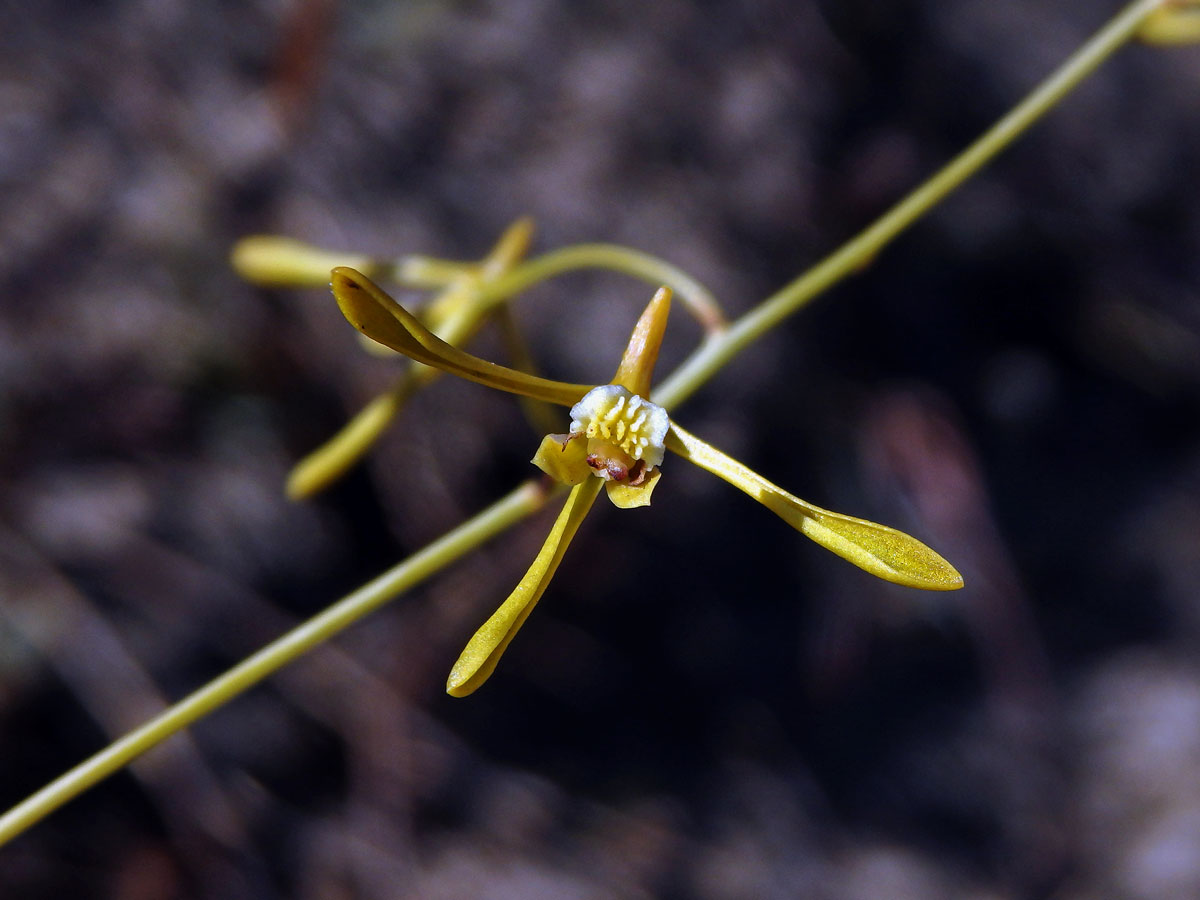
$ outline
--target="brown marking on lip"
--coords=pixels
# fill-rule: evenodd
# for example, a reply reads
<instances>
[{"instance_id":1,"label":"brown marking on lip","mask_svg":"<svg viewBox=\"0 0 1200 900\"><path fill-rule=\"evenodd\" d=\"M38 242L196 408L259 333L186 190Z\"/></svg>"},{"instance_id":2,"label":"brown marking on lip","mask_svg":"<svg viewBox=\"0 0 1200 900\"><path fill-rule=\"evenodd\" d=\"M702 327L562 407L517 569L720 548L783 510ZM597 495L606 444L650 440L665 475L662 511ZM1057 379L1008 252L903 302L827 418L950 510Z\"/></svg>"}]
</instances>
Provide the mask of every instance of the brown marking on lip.
<instances>
[{"instance_id":1,"label":"brown marking on lip","mask_svg":"<svg viewBox=\"0 0 1200 900\"><path fill-rule=\"evenodd\" d=\"M628 483L632 486L639 486L644 483L649 473L644 459L639 459L628 469Z\"/></svg>"},{"instance_id":2,"label":"brown marking on lip","mask_svg":"<svg viewBox=\"0 0 1200 900\"><path fill-rule=\"evenodd\" d=\"M598 453L591 453L586 458L586 463L592 468L598 471L603 470L609 478L618 481L626 481L630 470L619 462Z\"/></svg>"}]
</instances>

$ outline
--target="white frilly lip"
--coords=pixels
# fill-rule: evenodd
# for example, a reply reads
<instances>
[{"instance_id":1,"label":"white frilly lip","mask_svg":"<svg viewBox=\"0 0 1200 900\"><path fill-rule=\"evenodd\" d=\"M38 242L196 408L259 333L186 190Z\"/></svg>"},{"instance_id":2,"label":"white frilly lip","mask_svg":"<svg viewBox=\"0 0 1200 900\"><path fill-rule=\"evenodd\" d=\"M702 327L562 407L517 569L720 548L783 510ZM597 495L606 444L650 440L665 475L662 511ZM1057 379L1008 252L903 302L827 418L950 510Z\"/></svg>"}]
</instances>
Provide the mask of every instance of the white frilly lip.
<instances>
[{"instance_id":1,"label":"white frilly lip","mask_svg":"<svg viewBox=\"0 0 1200 900\"><path fill-rule=\"evenodd\" d=\"M643 460L649 470L661 464L665 451L665 440L671 424L666 410L619 385L609 384L593 388L571 408L571 433L609 441L618 446L634 460Z\"/></svg>"}]
</instances>

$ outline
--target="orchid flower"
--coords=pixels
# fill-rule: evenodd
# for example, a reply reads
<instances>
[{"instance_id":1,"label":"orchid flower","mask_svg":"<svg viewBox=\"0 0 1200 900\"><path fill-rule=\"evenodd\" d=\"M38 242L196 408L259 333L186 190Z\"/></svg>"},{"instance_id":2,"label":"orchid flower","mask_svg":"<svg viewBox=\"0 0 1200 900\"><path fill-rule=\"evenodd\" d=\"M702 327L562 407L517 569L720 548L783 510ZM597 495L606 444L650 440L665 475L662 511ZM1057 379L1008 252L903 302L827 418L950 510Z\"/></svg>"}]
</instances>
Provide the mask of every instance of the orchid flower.
<instances>
[{"instance_id":1,"label":"orchid flower","mask_svg":"<svg viewBox=\"0 0 1200 900\"><path fill-rule=\"evenodd\" d=\"M446 690L455 697L470 694L486 680L547 587L574 536L602 487L616 507L629 508L648 505L660 476L659 469L667 449L738 487L806 536L873 575L898 584L928 590L953 590L963 587L962 577L947 561L920 541L889 527L826 510L803 501L684 429L665 409L649 400L652 375L669 313L671 291L660 287L638 321L611 383L600 385L572 384L531 375L483 360L444 342L366 276L350 267L333 269L331 287L344 316L364 335L423 364L506 392L570 407L570 432L545 436L532 461L550 477L572 488L539 554L518 586L470 640L450 673Z\"/></svg>"},{"instance_id":2,"label":"orchid flower","mask_svg":"<svg viewBox=\"0 0 1200 900\"><path fill-rule=\"evenodd\" d=\"M533 284L570 270L596 268L618 271L642 280L675 285L684 307L709 334L726 326L726 320L714 297L703 286L669 263L633 249L609 244L590 244L561 248L533 259L526 259L534 229L532 218L522 217L509 224L491 250L480 261L456 261L411 254L393 260L335 251L274 235L252 235L237 242L230 256L233 267L245 280L267 287L324 287L333 268L347 265L375 280L391 281L410 289L438 289L417 313L424 326L450 345L463 346L489 318L497 320L510 356L517 368L533 371L533 362L509 308L508 300ZM373 398L334 436L300 460L289 475L285 491L292 500L306 499L326 488L362 458L415 393L441 373L436 369L415 361L387 389ZM522 397L523 412L536 431L544 431L554 416L547 405L529 397ZM390 356L390 349L362 335L362 344L371 352Z\"/></svg>"}]
</instances>

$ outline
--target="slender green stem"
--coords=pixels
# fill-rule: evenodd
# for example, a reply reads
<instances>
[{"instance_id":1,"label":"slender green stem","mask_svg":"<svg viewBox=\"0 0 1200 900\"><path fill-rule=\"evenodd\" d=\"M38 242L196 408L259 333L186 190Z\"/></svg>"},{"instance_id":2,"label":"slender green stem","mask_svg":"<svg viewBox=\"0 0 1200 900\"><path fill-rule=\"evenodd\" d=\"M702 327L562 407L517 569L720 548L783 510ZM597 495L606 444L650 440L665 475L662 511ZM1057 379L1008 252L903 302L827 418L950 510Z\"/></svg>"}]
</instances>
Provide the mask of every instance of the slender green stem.
<instances>
[{"instance_id":1,"label":"slender green stem","mask_svg":"<svg viewBox=\"0 0 1200 900\"><path fill-rule=\"evenodd\" d=\"M594 243L564 247L534 258L514 268L507 274L480 288L481 298L495 302L499 302L517 294L536 284L569 271L585 269L602 269L620 272L656 286L667 285L709 333L725 328L726 320L715 297L698 281L679 268L663 260L640 251L614 244Z\"/></svg>"},{"instance_id":2,"label":"slender green stem","mask_svg":"<svg viewBox=\"0 0 1200 900\"><path fill-rule=\"evenodd\" d=\"M0 845L6 843L51 812L116 771L141 754L236 697L309 650L327 640L399 594L422 581L542 507L549 495L537 481L529 481L452 531L267 646L32 795L0 817Z\"/></svg>"},{"instance_id":3,"label":"slender green stem","mask_svg":"<svg viewBox=\"0 0 1200 900\"><path fill-rule=\"evenodd\" d=\"M709 291L681 270L641 252L608 244L580 245L548 253L521 265L480 290L481 302L499 302L541 281L575 268L607 268L674 289L705 327L709 335L694 354L660 386L653 399L669 408L685 400L735 355L829 287L866 265L883 247L998 154L1139 30L1142 23L1166 0L1138 0L1124 10L984 136L857 237L729 326ZM26 799L0 818L0 845L6 842L78 794L114 772L145 751L214 710L402 592L440 570L541 507L547 496L535 483L528 483L373 581L306 622ZM424 274L448 278L452 262Z\"/></svg>"},{"instance_id":4,"label":"slender green stem","mask_svg":"<svg viewBox=\"0 0 1200 900\"><path fill-rule=\"evenodd\" d=\"M1165 0L1136 0L1105 26L1001 120L952 161L850 241L737 320L728 330L711 335L654 393L654 401L670 409L688 398L738 353L829 288L868 265L879 251L1004 150L1115 52L1137 34L1140 27Z\"/></svg>"}]
</instances>

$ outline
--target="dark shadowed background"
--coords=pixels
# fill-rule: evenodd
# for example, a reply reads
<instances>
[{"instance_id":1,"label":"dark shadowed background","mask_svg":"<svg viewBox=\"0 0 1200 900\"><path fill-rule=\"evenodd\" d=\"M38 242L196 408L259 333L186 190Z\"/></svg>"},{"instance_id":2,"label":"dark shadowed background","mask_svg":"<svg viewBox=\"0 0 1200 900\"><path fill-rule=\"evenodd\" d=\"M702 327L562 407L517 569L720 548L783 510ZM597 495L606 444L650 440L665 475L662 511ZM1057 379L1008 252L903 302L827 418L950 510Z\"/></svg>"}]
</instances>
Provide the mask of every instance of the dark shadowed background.
<instances>
[{"instance_id":1,"label":"dark shadowed background","mask_svg":"<svg viewBox=\"0 0 1200 900\"><path fill-rule=\"evenodd\" d=\"M680 411L686 425L812 502L901 527L941 550L967 577L964 592L928 595L878 582L808 542L735 490L670 458L652 509L621 513L601 502L492 682L466 701L447 698L443 679L466 638L515 584L545 535L551 511L503 536L0 850L0 895L25 898L890 898L1196 898L1200 878L1200 49L1128 48L1013 150L851 280L742 355ZM315 503L291 504L281 494L287 469L393 377L396 363L365 356L326 291L265 291L238 282L226 262L237 237L266 230L356 252L478 257L515 216L536 217L538 250L594 239L628 243L685 267L739 314L853 234L987 126L1117 9L1115 0L657 3L45 0L0 4L0 799L5 807L527 478L536 441L510 397L446 379L421 394L363 468ZM606 380L650 288L614 274L567 277L529 292L515 307L545 372L574 381ZM682 359L700 333L677 308L660 372ZM474 346L490 357L500 346L490 331Z\"/></svg>"}]
</instances>

